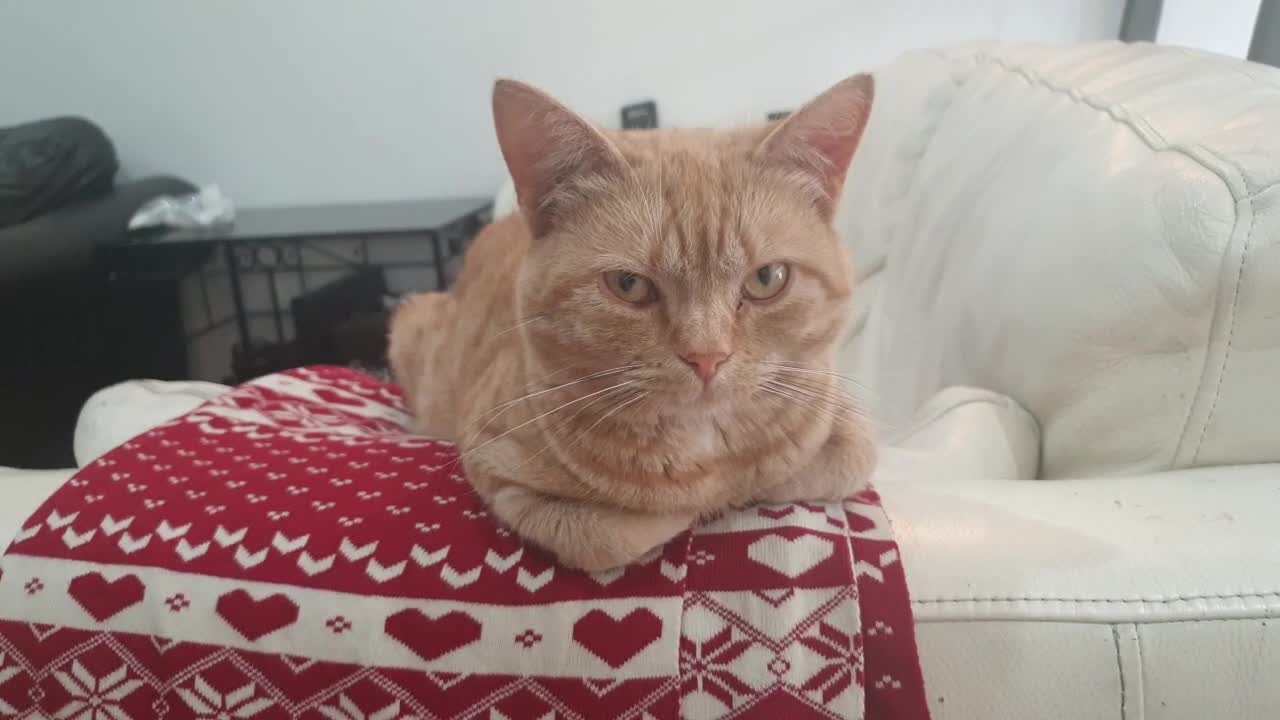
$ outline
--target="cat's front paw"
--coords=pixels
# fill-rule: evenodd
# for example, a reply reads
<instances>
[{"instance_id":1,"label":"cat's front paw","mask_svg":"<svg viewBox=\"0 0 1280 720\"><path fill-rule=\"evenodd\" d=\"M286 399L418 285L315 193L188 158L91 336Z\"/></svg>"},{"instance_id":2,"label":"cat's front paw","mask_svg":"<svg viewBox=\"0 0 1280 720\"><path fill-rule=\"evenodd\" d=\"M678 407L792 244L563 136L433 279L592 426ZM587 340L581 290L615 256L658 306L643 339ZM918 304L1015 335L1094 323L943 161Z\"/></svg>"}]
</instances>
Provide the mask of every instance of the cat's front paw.
<instances>
[{"instance_id":1,"label":"cat's front paw","mask_svg":"<svg viewBox=\"0 0 1280 720\"><path fill-rule=\"evenodd\" d=\"M688 529L696 519L690 514L648 514L548 496L509 484L495 494L491 503L496 516L509 525L520 536L554 555L561 564L571 568L591 572L604 571L629 564Z\"/></svg>"}]
</instances>

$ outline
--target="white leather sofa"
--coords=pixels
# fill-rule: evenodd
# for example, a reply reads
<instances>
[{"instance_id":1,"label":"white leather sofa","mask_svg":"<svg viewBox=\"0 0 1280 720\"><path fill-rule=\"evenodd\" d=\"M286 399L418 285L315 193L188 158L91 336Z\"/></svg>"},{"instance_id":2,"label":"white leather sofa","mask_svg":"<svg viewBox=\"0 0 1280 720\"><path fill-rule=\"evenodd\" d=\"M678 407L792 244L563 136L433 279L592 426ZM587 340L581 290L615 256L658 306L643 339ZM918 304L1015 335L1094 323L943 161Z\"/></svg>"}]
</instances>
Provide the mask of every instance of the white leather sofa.
<instances>
[{"instance_id":1,"label":"white leather sofa","mask_svg":"<svg viewBox=\"0 0 1280 720\"><path fill-rule=\"evenodd\" d=\"M914 600L921 658L935 719L1280 719L1280 314L1280 71L1178 49L1103 44L1068 50L986 47L915 53L878 72L877 105L848 185L841 220L860 267L862 293L841 363L864 382L889 444L876 479L895 527ZM218 388L131 385L105 391L86 410L76 444L81 463ZM25 476L21 501L0 503L0 534L8 534L65 475ZM499 213L513 205L509 186L498 196Z\"/></svg>"},{"instance_id":2,"label":"white leather sofa","mask_svg":"<svg viewBox=\"0 0 1280 720\"><path fill-rule=\"evenodd\" d=\"M870 399L896 444L935 454L966 443L1022 452L1021 467L1036 467L1022 441L1038 435L1038 468L1019 477L938 472L882 472L878 481L896 531L913 596L923 666L936 718L1280 719L1280 464L1280 348L1280 70L1181 49L1108 44L1072 49L985 47L913 54L879 72L876 108L847 189L842 218L864 277L862 308L843 360L875 395ZM950 386L974 386L1012 398L1035 422L1000 408L1010 440L1002 445L979 426L916 429L921 403L934 402L928 418L977 399Z\"/></svg>"}]
</instances>

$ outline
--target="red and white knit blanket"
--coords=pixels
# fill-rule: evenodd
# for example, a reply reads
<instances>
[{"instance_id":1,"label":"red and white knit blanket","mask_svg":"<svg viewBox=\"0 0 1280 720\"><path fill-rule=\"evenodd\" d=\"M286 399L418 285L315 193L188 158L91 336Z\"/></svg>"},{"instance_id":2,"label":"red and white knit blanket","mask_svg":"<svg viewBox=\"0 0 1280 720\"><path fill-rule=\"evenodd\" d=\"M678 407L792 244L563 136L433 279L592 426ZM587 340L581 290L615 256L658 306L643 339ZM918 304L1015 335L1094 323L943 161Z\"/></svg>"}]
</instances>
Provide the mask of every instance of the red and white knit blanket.
<instances>
[{"instance_id":1,"label":"red and white knit blanket","mask_svg":"<svg viewBox=\"0 0 1280 720\"><path fill-rule=\"evenodd\" d=\"M29 520L0 564L0 716L96 720L322 718L328 720L398 720L404 718L927 718L904 573L885 517L873 491L841 504L766 506L738 513L688 533L634 566L592 576L564 570L493 523L459 471L453 446L412 435L398 389L341 368L309 368L261 378L123 445L80 471Z\"/></svg>"}]
</instances>

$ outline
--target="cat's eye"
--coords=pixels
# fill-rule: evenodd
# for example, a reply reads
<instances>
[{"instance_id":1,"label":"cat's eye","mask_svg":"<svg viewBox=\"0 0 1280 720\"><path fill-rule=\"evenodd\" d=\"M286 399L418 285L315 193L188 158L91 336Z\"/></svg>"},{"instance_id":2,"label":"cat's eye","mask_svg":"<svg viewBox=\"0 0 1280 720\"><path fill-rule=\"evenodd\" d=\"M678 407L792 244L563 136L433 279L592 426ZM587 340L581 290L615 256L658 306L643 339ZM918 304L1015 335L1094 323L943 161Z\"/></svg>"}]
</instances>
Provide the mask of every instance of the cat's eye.
<instances>
[{"instance_id":1,"label":"cat's eye","mask_svg":"<svg viewBox=\"0 0 1280 720\"><path fill-rule=\"evenodd\" d=\"M743 285L743 292L750 299L760 301L772 299L778 295L787 285L789 278L789 267L782 263L770 263L755 269L747 278Z\"/></svg>"},{"instance_id":2,"label":"cat's eye","mask_svg":"<svg viewBox=\"0 0 1280 720\"><path fill-rule=\"evenodd\" d=\"M648 304L657 300L657 293L652 281L641 275L625 271L612 271L604 274L604 282L610 291L620 299L628 303L638 305Z\"/></svg>"}]
</instances>

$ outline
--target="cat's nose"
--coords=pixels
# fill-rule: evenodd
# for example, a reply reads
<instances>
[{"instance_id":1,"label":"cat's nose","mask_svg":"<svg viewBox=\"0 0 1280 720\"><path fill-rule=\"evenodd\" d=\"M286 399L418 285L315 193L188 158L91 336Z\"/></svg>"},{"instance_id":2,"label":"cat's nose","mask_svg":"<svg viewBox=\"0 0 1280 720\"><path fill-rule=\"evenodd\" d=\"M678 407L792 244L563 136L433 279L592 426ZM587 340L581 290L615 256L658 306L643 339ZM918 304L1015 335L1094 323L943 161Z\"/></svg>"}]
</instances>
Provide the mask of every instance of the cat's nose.
<instances>
[{"instance_id":1,"label":"cat's nose","mask_svg":"<svg viewBox=\"0 0 1280 720\"><path fill-rule=\"evenodd\" d=\"M705 383L709 383L715 375L721 365L729 358L730 354L725 352L710 352L708 353L692 353L681 355L681 359L692 368L697 376Z\"/></svg>"}]
</instances>

